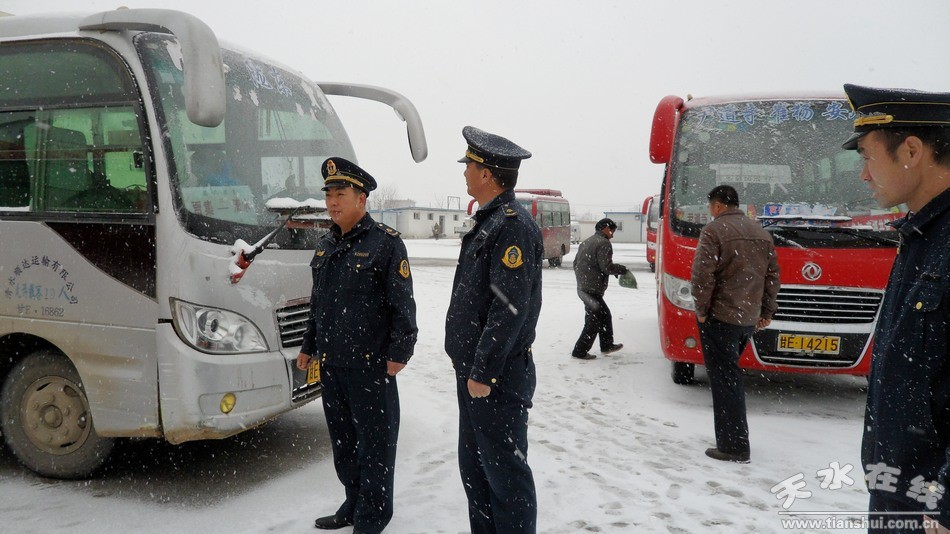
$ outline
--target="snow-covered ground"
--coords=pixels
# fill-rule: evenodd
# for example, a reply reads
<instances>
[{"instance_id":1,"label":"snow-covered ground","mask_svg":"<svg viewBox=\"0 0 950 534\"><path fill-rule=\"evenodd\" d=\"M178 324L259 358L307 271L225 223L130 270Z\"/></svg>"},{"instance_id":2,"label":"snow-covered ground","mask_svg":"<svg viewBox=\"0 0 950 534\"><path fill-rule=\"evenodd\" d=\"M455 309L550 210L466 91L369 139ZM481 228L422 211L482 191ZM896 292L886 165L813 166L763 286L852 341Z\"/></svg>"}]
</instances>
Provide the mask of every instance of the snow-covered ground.
<instances>
[{"instance_id":1,"label":"snow-covered ground","mask_svg":"<svg viewBox=\"0 0 950 534\"><path fill-rule=\"evenodd\" d=\"M753 461L745 466L708 459L703 451L714 444L710 393L702 368L697 369L697 385L673 385L658 343L654 278L647 268L642 244L615 244L615 261L628 265L637 275L639 290L621 289L614 280L605 297L613 312L616 340L626 345L619 353L585 362L568 356L583 323L583 308L576 296L569 255L563 269L544 269L544 299L534 351L539 379L530 420L528 456L539 494L539 532L826 532L832 529L783 525L788 513L825 512L838 516L830 525L840 526L846 512L866 510L866 493L858 461L866 380L857 377L796 375L749 376L746 380ZM222 532L312 533L312 518L334 512L344 494L335 477L321 405L318 401L266 425L227 440L173 446L153 439L120 443L109 468L94 480L56 481L39 478L17 466L7 453L0 453L0 531L7 532ZM451 365L443 350L443 325L459 244L458 239L406 241L412 259L420 336L412 362L399 376L402 416L396 476L395 514L388 533L455 533L468 531L465 499L456 464L457 409ZM790 486L797 475L805 486L794 492L811 492L788 503L775 485ZM839 475L853 465L846 478L830 479L837 465ZM798 515L793 517L827 521L824 515Z\"/></svg>"}]
</instances>

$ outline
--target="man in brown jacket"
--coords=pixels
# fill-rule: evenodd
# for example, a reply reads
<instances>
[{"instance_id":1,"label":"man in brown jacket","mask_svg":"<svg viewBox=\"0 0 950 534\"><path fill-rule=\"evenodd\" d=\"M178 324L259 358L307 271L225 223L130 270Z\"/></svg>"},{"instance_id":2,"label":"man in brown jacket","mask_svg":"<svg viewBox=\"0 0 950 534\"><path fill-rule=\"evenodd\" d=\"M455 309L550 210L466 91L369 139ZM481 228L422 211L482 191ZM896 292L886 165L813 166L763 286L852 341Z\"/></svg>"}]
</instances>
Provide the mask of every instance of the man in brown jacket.
<instances>
[{"instance_id":1,"label":"man in brown jacket","mask_svg":"<svg viewBox=\"0 0 950 534\"><path fill-rule=\"evenodd\" d=\"M738 209L739 201L737 191L729 185L719 185L708 193L709 211L714 220L702 229L692 268L691 283L704 358L713 398L716 447L707 449L705 454L714 459L746 463L751 459L743 382L738 360L753 332L768 326L777 308L776 299L780 284L778 263L773 241L769 233Z\"/></svg>"}]
</instances>

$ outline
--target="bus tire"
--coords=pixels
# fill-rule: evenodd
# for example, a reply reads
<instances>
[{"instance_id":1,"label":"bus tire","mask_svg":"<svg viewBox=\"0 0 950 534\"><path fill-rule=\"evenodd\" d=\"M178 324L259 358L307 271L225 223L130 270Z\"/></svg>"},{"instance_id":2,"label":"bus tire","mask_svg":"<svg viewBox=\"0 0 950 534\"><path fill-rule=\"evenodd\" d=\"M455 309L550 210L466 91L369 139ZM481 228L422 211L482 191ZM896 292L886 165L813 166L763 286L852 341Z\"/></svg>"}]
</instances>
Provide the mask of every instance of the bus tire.
<instances>
[{"instance_id":1,"label":"bus tire","mask_svg":"<svg viewBox=\"0 0 950 534\"><path fill-rule=\"evenodd\" d=\"M113 447L113 439L99 437L95 431L87 397L77 371L64 355L48 350L38 350L16 363L7 376L0 393L0 427L7 445L21 464L41 475L52 478L69 479L88 477L105 463Z\"/></svg>"},{"instance_id":2,"label":"bus tire","mask_svg":"<svg viewBox=\"0 0 950 534\"><path fill-rule=\"evenodd\" d=\"M549 265L552 268L557 268L561 266L562 262L562 257L558 256L559 257L553 257L548 259Z\"/></svg>"},{"instance_id":3,"label":"bus tire","mask_svg":"<svg viewBox=\"0 0 950 534\"><path fill-rule=\"evenodd\" d=\"M674 383L684 385L692 384L694 382L695 368L695 364L683 362L671 362L671 376Z\"/></svg>"}]
</instances>

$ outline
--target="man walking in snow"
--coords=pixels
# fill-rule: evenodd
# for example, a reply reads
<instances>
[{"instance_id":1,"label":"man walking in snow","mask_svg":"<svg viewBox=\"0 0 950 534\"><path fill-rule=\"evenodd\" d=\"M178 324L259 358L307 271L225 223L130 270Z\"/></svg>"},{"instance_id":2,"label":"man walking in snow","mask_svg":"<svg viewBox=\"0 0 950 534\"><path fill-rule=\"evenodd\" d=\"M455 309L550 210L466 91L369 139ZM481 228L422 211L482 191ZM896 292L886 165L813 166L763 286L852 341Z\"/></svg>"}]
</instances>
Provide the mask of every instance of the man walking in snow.
<instances>
[{"instance_id":1,"label":"man walking in snow","mask_svg":"<svg viewBox=\"0 0 950 534\"><path fill-rule=\"evenodd\" d=\"M597 222L595 226L595 233L584 241L579 247L573 263L573 268L577 283L577 292L585 308L585 323L581 334L574 347L571 355L575 358L589 360L597 357L589 353L595 338L599 337L600 349L604 355L620 350L624 345L614 343L611 313L603 297L608 286L609 275L621 276L629 270L624 266L612 262L613 249L610 242L617 228L616 222L606 217Z\"/></svg>"},{"instance_id":2,"label":"man walking in snow","mask_svg":"<svg viewBox=\"0 0 950 534\"><path fill-rule=\"evenodd\" d=\"M747 463L751 457L743 382L738 360L755 330L767 327L777 308L777 295L780 284L777 257L771 236L757 222L750 219L740 210L737 190L727 185L718 185L707 194L709 214L715 219L702 229L692 267L691 282L703 354L713 398L716 447L707 449L706 456L719 460Z\"/></svg>"}]
</instances>

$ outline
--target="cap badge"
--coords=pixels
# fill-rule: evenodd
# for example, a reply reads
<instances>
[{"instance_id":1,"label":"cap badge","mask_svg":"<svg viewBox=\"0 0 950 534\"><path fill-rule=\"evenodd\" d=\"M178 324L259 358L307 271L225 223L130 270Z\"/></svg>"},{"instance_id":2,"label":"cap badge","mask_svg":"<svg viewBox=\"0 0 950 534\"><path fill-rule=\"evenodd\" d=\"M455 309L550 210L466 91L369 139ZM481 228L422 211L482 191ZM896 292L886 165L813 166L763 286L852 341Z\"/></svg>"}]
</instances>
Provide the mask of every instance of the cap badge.
<instances>
[{"instance_id":1,"label":"cap badge","mask_svg":"<svg viewBox=\"0 0 950 534\"><path fill-rule=\"evenodd\" d=\"M327 161L327 174L330 175L335 175L337 172L337 168L333 160L331 159Z\"/></svg>"},{"instance_id":2,"label":"cap badge","mask_svg":"<svg viewBox=\"0 0 950 534\"><path fill-rule=\"evenodd\" d=\"M517 246L511 246L506 249L504 257L502 259L502 264L511 270L519 267L524 264L522 252Z\"/></svg>"}]
</instances>

